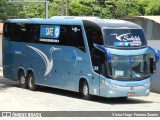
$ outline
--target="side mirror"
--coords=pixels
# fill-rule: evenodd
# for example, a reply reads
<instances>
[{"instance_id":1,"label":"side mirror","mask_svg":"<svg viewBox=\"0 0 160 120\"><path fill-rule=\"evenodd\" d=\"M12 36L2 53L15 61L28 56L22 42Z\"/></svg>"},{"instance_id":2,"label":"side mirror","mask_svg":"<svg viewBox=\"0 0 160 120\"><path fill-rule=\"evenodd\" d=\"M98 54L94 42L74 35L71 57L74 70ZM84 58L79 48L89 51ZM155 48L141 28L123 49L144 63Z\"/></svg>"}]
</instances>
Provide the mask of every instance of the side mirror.
<instances>
[{"instance_id":1,"label":"side mirror","mask_svg":"<svg viewBox=\"0 0 160 120\"><path fill-rule=\"evenodd\" d=\"M149 46L147 47L151 50L152 50L155 55L156 64L160 59L158 50L155 49Z\"/></svg>"},{"instance_id":2,"label":"side mirror","mask_svg":"<svg viewBox=\"0 0 160 120\"><path fill-rule=\"evenodd\" d=\"M95 48L99 49L100 51L104 52L107 58L105 58L109 61L111 61L111 56L110 52L107 47L103 46L104 45L93 44Z\"/></svg>"},{"instance_id":3,"label":"side mirror","mask_svg":"<svg viewBox=\"0 0 160 120\"><path fill-rule=\"evenodd\" d=\"M154 58L150 58L150 70L151 74L155 73L156 71L156 60L155 62Z\"/></svg>"}]
</instances>

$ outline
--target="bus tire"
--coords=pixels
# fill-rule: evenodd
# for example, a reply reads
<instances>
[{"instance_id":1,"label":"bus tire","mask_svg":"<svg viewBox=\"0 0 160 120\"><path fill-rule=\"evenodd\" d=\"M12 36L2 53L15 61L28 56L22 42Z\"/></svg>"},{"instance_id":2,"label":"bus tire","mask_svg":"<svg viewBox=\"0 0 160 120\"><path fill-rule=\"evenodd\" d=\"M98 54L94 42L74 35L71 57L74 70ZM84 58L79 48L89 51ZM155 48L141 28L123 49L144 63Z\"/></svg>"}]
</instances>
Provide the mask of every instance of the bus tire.
<instances>
[{"instance_id":1,"label":"bus tire","mask_svg":"<svg viewBox=\"0 0 160 120\"><path fill-rule=\"evenodd\" d=\"M26 89L27 87L28 89L28 84L27 80L23 71L20 71L18 74L18 80L21 87Z\"/></svg>"},{"instance_id":2,"label":"bus tire","mask_svg":"<svg viewBox=\"0 0 160 120\"><path fill-rule=\"evenodd\" d=\"M92 97L89 92L89 87L87 82L85 81L83 81L81 89L82 98L86 100L88 100L92 98Z\"/></svg>"},{"instance_id":3,"label":"bus tire","mask_svg":"<svg viewBox=\"0 0 160 120\"><path fill-rule=\"evenodd\" d=\"M33 73L29 73L27 77L28 81L28 88L33 91L35 91L39 88L38 87L35 83L35 78Z\"/></svg>"}]
</instances>

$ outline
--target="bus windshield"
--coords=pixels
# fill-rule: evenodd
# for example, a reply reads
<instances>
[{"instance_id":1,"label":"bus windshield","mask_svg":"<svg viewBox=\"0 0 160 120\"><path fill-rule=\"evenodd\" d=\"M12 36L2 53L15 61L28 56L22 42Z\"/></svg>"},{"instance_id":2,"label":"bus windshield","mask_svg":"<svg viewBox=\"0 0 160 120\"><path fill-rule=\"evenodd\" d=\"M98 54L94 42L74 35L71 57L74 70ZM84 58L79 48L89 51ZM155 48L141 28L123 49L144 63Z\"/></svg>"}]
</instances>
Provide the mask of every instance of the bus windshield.
<instances>
[{"instance_id":1,"label":"bus windshield","mask_svg":"<svg viewBox=\"0 0 160 120\"><path fill-rule=\"evenodd\" d=\"M137 47L146 46L147 44L144 34L142 29L103 29L104 37L105 41L105 45L112 47Z\"/></svg>"},{"instance_id":2,"label":"bus windshield","mask_svg":"<svg viewBox=\"0 0 160 120\"><path fill-rule=\"evenodd\" d=\"M149 77L150 74L149 69L149 54L145 54L141 55L127 56L111 55L111 62L106 63L109 65L107 65L108 69L108 76L110 76L112 78L120 80L139 80Z\"/></svg>"}]
</instances>

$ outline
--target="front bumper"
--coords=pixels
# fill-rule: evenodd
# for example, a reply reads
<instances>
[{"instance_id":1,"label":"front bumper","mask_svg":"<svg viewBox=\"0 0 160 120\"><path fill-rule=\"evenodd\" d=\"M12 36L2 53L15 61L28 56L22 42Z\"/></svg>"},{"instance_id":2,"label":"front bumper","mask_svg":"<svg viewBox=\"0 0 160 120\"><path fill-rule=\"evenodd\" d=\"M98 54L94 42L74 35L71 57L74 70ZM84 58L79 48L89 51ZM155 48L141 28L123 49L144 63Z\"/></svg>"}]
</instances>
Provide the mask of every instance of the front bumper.
<instances>
[{"instance_id":1,"label":"front bumper","mask_svg":"<svg viewBox=\"0 0 160 120\"><path fill-rule=\"evenodd\" d=\"M150 87L149 86L147 87L143 86L129 87L114 87L110 86L107 90L106 93L106 97L126 97L141 96L148 96L150 93Z\"/></svg>"}]
</instances>

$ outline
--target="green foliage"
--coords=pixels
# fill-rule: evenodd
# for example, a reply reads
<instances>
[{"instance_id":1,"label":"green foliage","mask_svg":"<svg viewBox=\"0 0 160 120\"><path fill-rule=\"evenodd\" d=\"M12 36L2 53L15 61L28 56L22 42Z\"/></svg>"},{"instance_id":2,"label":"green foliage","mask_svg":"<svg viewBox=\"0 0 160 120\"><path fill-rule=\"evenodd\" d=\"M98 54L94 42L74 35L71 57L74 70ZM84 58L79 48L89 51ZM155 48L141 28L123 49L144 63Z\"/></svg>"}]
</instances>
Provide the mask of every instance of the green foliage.
<instances>
[{"instance_id":1,"label":"green foliage","mask_svg":"<svg viewBox=\"0 0 160 120\"><path fill-rule=\"evenodd\" d=\"M70 7L69 11L70 15L77 16L89 16L94 13L92 13L92 8L88 6L85 6L84 4L77 2L75 2L71 4Z\"/></svg>"},{"instance_id":2,"label":"green foliage","mask_svg":"<svg viewBox=\"0 0 160 120\"><path fill-rule=\"evenodd\" d=\"M69 14L72 16L95 16L106 19L109 18L119 18L127 16L132 16L151 15L160 15L160 0L69 0ZM45 16L44 5L40 4L34 5L36 4L19 5L15 5L7 4L6 1L8 0L0 0L0 21L4 21L5 19L12 18L34 18L32 17L44 18ZM49 17L54 16L60 15L62 10L62 0L48 0L49 2ZM65 9L66 7L66 0L64 0L64 7ZM34 1L32 0L27 0L30 1ZM66 8L64 11L65 14Z\"/></svg>"},{"instance_id":3,"label":"green foliage","mask_svg":"<svg viewBox=\"0 0 160 120\"><path fill-rule=\"evenodd\" d=\"M137 2L139 0L107 0L106 3L111 10L112 12L112 17L115 18L119 18L127 16L137 16L141 15L141 14L139 10L139 6Z\"/></svg>"},{"instance_id":4,"label":"green foliage","mask_svg":"<svg viewBox=\"0 0 160 120\"><path fill-rule=\"evenodd\" d=\"M150 0L139 0L138 3L139 9L139 13L140 11L141 15L145 15L145 8L148 7L148 4Z\"/></svg>"},{"instance_id":5,"label":"green foliage","mask_svg":"<svg viewBox=\"0 0 160 120\"><path fill-rule=\"evenodd\" d=\"M49 17L53 16L57 16L61 14L61 4L62 6L61 0L50 0L54 2L50 2L49 5Z\"/></svg>"},{"instance_id":6,"label":"green foliage","mask_svg":"<svg viewBox=\"0 0 160 120\"><path fill-rule=\"evenodd\" d=\"M23 6L18 5L14 5L8 4L7 5L6 0L1 0L0 3L0 21L3 21L9 18L21 18L22 17L19 13L20 10L21 12L23 8L21 7Z\"/></svg>"},{"instance_id":7,"label":"green foliage","mask_svg":"<svg viewBox=\"0 0 160 120\"><path fill-rule=\"evenodd\" d=\"M18 13L26 18L35 18L33 17L39 18L43 18L45 14L44 11L44 5L40 4L36 5L31 5L27 4L29 5L24 5L23 7L23 11L21 11Z\"/></svg>"},{"instance_id":8,"label":"green foliage","mask_svg":"<svg viewBox=\"0 0 160 120\"><path fill-rule=\"evenodd\" d=\"M112 14L111 16L111 11L109 9L105 4L105 0L79 0L75 1L72 1L70 6L69 13L70 11L70 15L81 16L97 16L101 18L111 18Z\"/></svg>"},{"instance_id":9,"label":"green foliage","mask_svg":"<svg viewBox=\"0 0 160 120\"><path fill-rule=\"evenodd\" d=\"M145 15L160 15L160 0L151 0L153 1L149 1L149 2L145 8Z\"/></svg>"},{"instance_id":10,"label":"green foliage","mask_svg":"<svg viewBox=\"0 0 160 120\"><path fill-rule=\"evenodd\" d=\"M5 10L5 6L4 8L5 4L5 2L6 1L2 0L0 2L0 22L5 19L7 15L6 16Z\"/></svg>"}]
</instances>

